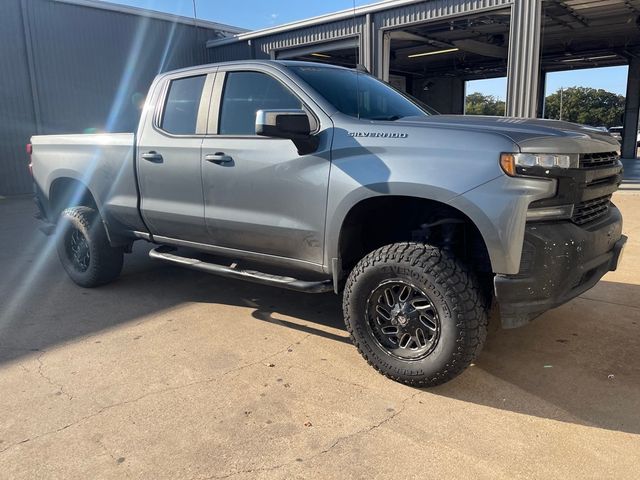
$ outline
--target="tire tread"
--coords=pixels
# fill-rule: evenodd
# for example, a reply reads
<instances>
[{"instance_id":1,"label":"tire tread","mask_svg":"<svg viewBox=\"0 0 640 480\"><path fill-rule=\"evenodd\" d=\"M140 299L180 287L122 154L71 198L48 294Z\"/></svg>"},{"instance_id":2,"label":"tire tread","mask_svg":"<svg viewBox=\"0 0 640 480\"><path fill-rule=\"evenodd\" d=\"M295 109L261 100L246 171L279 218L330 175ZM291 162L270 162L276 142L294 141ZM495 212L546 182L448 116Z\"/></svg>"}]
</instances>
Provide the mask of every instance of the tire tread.
<instances>
[{"instance_id":1,"label":"tire tread","mask_svg":"<svg viewBox=\"0 0 640 480\"><path fill-rule=\"evenodd\" d=\"M366 255L351 272L344 288L343 300L344 320L352 341L360 353L369 364L380 373L395 381L418 387L435 386L446 382L457 376L473 362L483 347L487 335L488 317L476 278L466 267L440 248L426 244L411 242L404 242L384 246ZM354 333L354 326L348 308L353 289L360 276L367 270L381 263L400 263L429 272L435 278L437 283L447 291L454 291L457 295L448 295L448 300L452 306L451 312L458 330L457 347L450 362L445 370L431 376L417 376L413 378L398 375L382 369L358 340Z\"/></svg>"},{"instance_id":2,"label":"tire tread","mask_svg":"<svg viewBox=\"0 0 640 480\"><path fill-rule=\"evenodd\" d=\"M68 222L79 227L88 233L89 242L93 244L91 251L91 260L86 275L79 275L70 272L62 253L59 251L63 265L74 282L83 287L90 288L99 286L109 283L119 276L123 265L123 249L115 248L110 245L104 226L98 213L94 208L83 206L66 208L61 214L62 223ZM62 234L60 241L64 241L64 234Z\"/></svg>"}]
</instances>

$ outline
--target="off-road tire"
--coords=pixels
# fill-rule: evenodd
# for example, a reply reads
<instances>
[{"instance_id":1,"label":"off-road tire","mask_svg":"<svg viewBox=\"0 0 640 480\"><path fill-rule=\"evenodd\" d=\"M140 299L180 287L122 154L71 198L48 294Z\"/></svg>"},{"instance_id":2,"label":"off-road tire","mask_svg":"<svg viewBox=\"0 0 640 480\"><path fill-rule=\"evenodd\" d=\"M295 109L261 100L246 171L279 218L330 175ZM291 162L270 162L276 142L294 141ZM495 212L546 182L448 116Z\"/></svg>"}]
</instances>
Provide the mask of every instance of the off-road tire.
<instances>
[{"instance_id":1,"label":"off-road tire","mask_svg":"<svg viewBox=\"0 0 640 480\"><path fill-rule=\"evenodd\" d=\"M343 304L344 320L353 342L366 361L378 371L393 380L413 386L422 387L433 386L444 383L454 378L469 366L480 352L486 338L488 318L477 279L449 253L437 247L419 243L398 243L385 246L365 256L350 273L344 289ZM439 338L426 357L410 360L399 358L391 353L376 339L367 307L373 291L382 284L395 281L409 282L428 296L439 318Z\"/></svg>"},{"instance_id":2,"label":"off-road tire","mask_svg":"<svg viewBox=\"0 0 640 480\"><path fill-rule=\"evenodd\" d=\"M63 267L72 280L80 286L87 288L95 287L109 283L118 277L122 269L124 252L122 248L114 248L109 243L106 232L99 213L93 208L81 206L65 209L60 216L57 228L57 252ZM74 260L73 253L70 249L70 239L74 231L77 238L85 242L88 258L81 267Z\"/></svg>"}]
</instances>

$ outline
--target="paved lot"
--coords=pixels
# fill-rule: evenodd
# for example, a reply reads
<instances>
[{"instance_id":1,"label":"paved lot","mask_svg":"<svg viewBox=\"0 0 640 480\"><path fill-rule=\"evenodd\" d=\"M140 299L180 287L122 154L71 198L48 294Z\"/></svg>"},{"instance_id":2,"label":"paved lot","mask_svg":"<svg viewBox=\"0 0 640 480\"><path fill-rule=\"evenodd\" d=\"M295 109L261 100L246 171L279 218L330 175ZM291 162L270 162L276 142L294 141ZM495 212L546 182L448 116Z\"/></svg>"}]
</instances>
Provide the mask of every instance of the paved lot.
<instances>
[{"instance_id":1,"label":"paved lot","mask_svg":"<svg viewBox=\"0 0 640 480\"><path fill-rule=\"evenodd\" d=\"M233 281L155 263L146 257L149 245L138 244L118 282L98 290L81 290L69 281L36 226L29 199L0 199L0 478L186 478L404 478L638 478L640 462L640 191L632 184L615 198L626 216L625 232L631 237L621 271L609 274L595 289L519 330L492 332L479 362L452 383L429 390L413 389L388 381L368 367L350 344L341 323L339 299L333 295L311 296Z\"/></svg>"}]
</instances>

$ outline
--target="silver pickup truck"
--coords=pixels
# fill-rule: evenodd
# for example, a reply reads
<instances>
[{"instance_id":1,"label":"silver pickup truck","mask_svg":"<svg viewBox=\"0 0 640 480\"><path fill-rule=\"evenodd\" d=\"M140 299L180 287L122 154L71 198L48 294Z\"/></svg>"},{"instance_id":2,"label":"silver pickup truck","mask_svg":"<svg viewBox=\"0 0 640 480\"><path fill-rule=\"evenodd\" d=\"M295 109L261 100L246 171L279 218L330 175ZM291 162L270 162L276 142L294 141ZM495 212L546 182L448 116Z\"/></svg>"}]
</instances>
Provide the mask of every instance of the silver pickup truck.
<instances>
[{"instance_id":1,"label":"silver pickup truck","mask_svg":"<svg viewBox=\"0 0 640 480\"><path fill-rule=\"evenodd\" d=\"M620 212L610 201L622 179L617 142L607 132L557 121L440 115L362 71L302 62L247 61L194 67L159 75L151 86L136 133L33 136L30 146L39 215L53 233L62 265L78 286L93 287L115 280L134 241L140 238L156 245L149 253L153 258L214 274L311 293L342 292L345 324L358 350L372 366L392 379L412 385L427 386L445 382L463 371L479 353L485 339L490 306L497 303L504 328L519 326L593 287L606 272L616 269L625 241Z\"/></svg>"}]
</instances>

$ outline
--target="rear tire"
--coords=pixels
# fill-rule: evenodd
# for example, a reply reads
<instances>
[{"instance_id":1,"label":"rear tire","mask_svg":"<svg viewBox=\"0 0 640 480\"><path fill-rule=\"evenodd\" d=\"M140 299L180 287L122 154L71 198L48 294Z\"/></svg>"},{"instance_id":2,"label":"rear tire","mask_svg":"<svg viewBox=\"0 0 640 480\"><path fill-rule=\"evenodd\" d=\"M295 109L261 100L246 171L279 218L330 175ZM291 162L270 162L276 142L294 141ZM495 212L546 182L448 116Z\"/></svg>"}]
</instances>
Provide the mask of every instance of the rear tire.
<instances>
[{"instance_id":1,"label":"rear tire","mask_svg":"<svg viewBox=\"0 0 640 480\"><path fill-rule=\"evenodd\" d=\"M90 288L106 284L118 277L122 269L124 253L123 248L113 248L109 243L104 225L99 214L95 209L83 206L65 209L60 216L58 226L57 247L58 255L63 267L72 280L81 287Z\"/></svg>"},{"instance_id":2,"label":"rear tire","mask_svg":"<svg viewBox=\"0 0 640 480\"><path fill-rule=\"evenodd\" d=\"M487 314L476 278L447 252L437 247L418 243L398 243L383 247L369 254L358 263L349 276L344 290L343 307L346 326L356 347L368 363L381 373L396 381L414 386L433 386L447 382L459 374L472 363L481 350L487 334Z\"/></svg>"}]
</instances>

